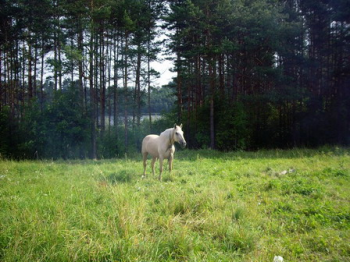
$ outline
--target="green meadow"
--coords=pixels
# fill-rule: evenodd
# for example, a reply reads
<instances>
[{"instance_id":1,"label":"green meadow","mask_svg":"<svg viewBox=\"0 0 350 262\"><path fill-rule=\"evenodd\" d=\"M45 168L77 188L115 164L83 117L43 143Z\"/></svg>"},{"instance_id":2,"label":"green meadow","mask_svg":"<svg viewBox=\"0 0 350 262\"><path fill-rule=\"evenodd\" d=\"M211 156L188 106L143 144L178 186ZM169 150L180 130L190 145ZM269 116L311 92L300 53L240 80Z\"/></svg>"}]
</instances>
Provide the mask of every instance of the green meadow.
<instances>
[{"instance_id":1,"label":"green meadow","mask_svg":"<svg viewBox=\"0 0 350 262\"><path fill-rule=\"evenodd\" d=\"M350 261L350 150L346 148L323 148L315 150L302 149L223 153L207 150L192 151L188 150L176 152L173 172L164 171L162 183L153 177L148 163L148 178L141 179L143 169L140 155L121 159L106 160L38 161L20 161L0 160L0 261L268 261L272 262L275 256L282 256L285 261Z\"/></svg>"}]
</instances>

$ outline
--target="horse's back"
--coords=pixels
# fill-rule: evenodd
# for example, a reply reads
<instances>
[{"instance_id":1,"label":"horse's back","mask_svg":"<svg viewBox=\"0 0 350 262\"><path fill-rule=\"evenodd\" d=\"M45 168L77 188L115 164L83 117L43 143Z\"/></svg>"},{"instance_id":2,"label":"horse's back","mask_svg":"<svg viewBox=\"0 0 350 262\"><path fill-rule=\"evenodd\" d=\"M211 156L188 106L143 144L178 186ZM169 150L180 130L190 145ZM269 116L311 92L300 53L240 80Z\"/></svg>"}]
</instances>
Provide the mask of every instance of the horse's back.
<instances>
[{"instance_id":1,"label":"horse's back","mask_svg":"<svg viewBox=\"0 0 350 262\"><path fill-rule=\"evenodd\" d=\"M158 157L158 140L159 136L157 135L148 135L143 139L142 146L142 154L148 153L152 155L154 157Z\"/></svg>"}]
</instances>

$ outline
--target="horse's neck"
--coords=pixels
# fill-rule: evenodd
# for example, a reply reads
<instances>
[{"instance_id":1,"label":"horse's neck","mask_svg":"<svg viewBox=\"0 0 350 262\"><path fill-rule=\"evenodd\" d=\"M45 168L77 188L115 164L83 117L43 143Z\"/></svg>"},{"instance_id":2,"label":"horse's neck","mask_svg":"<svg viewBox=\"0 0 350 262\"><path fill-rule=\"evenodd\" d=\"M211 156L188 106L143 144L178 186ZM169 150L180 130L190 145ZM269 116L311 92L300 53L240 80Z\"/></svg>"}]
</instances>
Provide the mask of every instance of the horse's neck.
<instances>
[{"instance_id":1,"label":"horse's neck","mask_svg":"<svg viewBox=\"0 0 350 262\"><path fill-rule=\"evenodd\" d=\"M170 129L168 129L161 133L161 137L168 142L169 146L172 146L174 143L175 142L173 138L173 131L171 127Z\"/></svg>"}]
</instances>

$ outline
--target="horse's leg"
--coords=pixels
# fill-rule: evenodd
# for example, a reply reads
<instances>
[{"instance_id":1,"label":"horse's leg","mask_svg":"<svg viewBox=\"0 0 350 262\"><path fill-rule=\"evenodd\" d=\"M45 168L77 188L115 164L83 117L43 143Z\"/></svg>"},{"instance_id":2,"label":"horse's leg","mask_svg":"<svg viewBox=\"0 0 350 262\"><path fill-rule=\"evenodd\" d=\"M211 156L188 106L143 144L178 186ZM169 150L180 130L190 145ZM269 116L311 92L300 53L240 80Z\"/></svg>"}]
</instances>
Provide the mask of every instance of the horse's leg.
<instances>
[{"instance_id":1,"label":"horse's leg","mask_svg":"<svg viewBox=\"0 0 350 262\"><path fill-rule=\"evenodd\" d=\"M144 153L143 154L143 165L144 169L143 176L146 177L146 173L147 161L147 157L148 153L146 152Z\"/></svg>"},{"instance_id":2,"label":"horse's leg","mask_svg":"<svg viewBox=\"0 0 350 262\"><path fill-rule=\"evenodd\" d=\"M162 176L163 166L163 159L164 161L163 157L160 157L159 160L160 169L159 180L160 182L162 180Z\"/></svg>"},{"instance_id":3,"label":"horse's leg","mask_svg":"<svg viewBox=\"0 0 350 262\"><path fill-rule=\"evenodd\" d=\"M173 160L173 156L171 155L168 160L169 166L169 173L171 173L172 169Z\"/></svg>"},{"instance_id":4,"label":"horse's leg","mask_svg":"<svg viewBox=\"0 0 350 262\"><path fill-rule=\"evenodd\" d=\"M157 158L155 157L153 157L152 160L151 164L153 176L155 175L155 163Z\"/></svg>"}]
</instances>

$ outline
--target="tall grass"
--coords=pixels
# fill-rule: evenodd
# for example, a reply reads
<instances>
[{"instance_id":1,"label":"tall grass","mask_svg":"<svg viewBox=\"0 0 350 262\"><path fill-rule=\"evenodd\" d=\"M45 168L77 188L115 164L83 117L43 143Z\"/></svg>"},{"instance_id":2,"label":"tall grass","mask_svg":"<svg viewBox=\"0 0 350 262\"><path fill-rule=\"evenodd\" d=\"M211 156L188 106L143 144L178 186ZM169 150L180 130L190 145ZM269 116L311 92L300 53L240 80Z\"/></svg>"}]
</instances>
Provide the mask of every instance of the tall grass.
<instances>
[{"instance_id":1,"label":"tall grass","mask_svg":"<svg viewBox=\"0 0 350 262\"><path fill-rule=\"evenodd\" d=\"M350 261L350 171L350 157L348 148L322 148L317 150L297 149L284 151L280 150L224 153L207 150L178 152L174 161L174 169L171 175L165 171L162 183L151 175L142 180L142 163L140 157L119 160L85 161L26 161L18 162L2 160L0 164L0 261L273 261L273 256L280 255L287 261Z\"/></svg>"}]
</instances>

